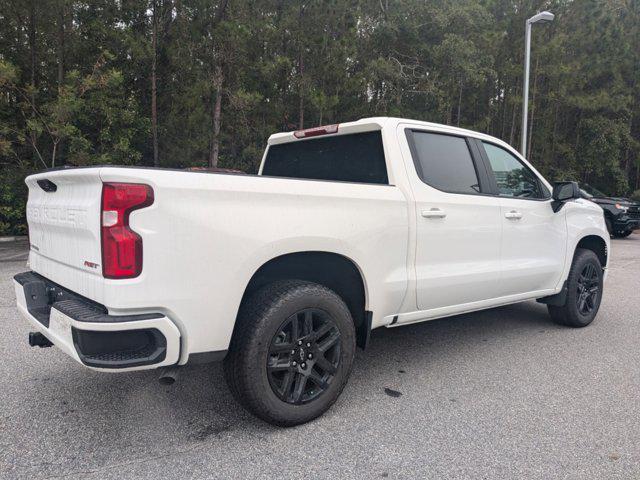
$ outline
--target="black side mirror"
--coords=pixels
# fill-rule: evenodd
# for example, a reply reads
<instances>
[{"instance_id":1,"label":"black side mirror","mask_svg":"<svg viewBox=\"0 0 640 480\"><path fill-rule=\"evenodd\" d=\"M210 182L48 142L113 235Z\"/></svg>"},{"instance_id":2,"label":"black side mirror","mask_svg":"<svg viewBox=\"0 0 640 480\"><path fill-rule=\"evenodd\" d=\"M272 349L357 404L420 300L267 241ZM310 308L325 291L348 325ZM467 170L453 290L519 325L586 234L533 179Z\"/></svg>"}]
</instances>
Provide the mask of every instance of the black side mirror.
<instances>
[{"instance_id":1,"label":"black side mirror","mask_svg":"<svg viewBox=\"0 0 640 480\"><path fill-rule=\"evenodd\" d=\"M552 195L552 207L555 213L560 210L566 201L573 199L582 197L578 183L573 181L563 181L559 182L555 182L554 185Z\"/></svg>"}]
</instances>

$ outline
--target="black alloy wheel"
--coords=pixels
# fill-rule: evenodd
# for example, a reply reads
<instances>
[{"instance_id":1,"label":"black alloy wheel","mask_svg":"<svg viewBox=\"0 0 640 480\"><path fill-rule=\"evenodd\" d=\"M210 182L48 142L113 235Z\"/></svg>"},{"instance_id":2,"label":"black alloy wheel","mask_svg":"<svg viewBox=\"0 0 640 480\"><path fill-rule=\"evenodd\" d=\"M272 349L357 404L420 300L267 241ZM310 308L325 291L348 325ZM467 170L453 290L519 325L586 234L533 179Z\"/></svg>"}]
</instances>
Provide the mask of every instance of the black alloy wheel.
<instances>
[{"instance_id":1,"label":"black alloy wheel","mask_svg":"<svg viewBox=\"0 0 640 480\"><path fill-rule=\"evenodd\" d=\"M548 305L549 312L553 320L559 324L578 328L587 326L594 320L597 314L602 300L604 272L601 260L593 250L577 248L566 283L567 289L564 305Z\"/></svg>"},{"instance_id":2,"label":"black alloy wheel","mask_svg":"<svg viewBox=\"0 0 640 480\"><path fill-rule=\"evenodd\" d=\"M340 332L335 322L328 313L320 309L306 308L295 313L285 320L270 342L266 365L270 386L278 398L290 404L299 405L313 401L323 394L331 384L338 369L340 361Z\"/></svg>"},{"instance_id":3,"label":"black alloy wheel","mask_svg":"<svg viewBox=\"0 0 640 480\"><path fill-rule=\"evenodd\" d=\"M307 422L326 412L339 397L349 377L353 364L356 345L356 332L353 318L344 300L332 290L322 285L302 280L291 279L274 281L257 290L242 303L224 366L225 378L233 395L245 408L258 417L274 425L289 427Z\"/></svg>"},{"instance_id":4,"label":"black alloy wheel","mask_svg":"<svg viewBox=\"0 0 640 480\"><path fill-rule=\"evenodd\" d=\"M578 310L581 315L589 315L593 312L597 305L600 281L600 274L597 267L591 263L587 263L584 267L580 275L577 280L577 286L576 305Z\"/></svg>"}]
</instances>

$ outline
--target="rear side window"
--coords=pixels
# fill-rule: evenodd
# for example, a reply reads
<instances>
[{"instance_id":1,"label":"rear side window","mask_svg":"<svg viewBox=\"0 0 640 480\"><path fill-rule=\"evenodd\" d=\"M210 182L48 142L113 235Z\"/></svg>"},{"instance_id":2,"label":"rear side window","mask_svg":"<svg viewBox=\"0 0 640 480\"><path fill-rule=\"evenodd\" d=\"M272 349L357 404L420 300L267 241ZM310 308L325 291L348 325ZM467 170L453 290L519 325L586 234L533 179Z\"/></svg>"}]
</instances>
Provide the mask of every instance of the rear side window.
<instances>
[{"instance_id":1,"label":"rear side window","mask_svg":"<svg viewBox=\"0 0 640 480\"><path fill-rule=\"evenodd\" d=\"M410 135L413 145L412 152L418 173L422 180L429 185L440 190L451 193L476 194L480 193L480 187L477 173L465 138L449 135L417 131L412 131Z\"/></svg>"},{"instance_id":2,"label":"rear side window","mask_svg":"<svg viewBox=\"0 0 640 480\"><path fill-rule=\"evenodd\" d=\"M312 139L282 144L273 145L269 147L263 168L262 175L295 178L363 183L388 184L388 178L380 131L369 132Z\"/></svg>"}]
</instances>

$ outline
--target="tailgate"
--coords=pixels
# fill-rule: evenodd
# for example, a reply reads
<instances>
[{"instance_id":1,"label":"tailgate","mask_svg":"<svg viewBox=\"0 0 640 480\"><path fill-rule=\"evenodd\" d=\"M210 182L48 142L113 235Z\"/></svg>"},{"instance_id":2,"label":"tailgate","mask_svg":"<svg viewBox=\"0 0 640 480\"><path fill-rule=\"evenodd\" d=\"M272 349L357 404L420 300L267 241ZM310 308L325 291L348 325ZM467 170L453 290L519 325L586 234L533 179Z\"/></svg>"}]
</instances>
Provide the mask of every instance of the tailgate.
<instances>
[{"instance_id":1,"label":"tailgate","mask_svg":"<svg viewBox=\"0 0 640 480\"><path fill-rule=\"evenodd\" d=\"M82 168L47 172L27 177L26 182L29 189L27 208L27 217L31 249L30 256L30 264L32 269L55 280L71 269L81 270L95 276L101 277L100 215L102 185L99 168Z\"/></svg>"}]
</instances>

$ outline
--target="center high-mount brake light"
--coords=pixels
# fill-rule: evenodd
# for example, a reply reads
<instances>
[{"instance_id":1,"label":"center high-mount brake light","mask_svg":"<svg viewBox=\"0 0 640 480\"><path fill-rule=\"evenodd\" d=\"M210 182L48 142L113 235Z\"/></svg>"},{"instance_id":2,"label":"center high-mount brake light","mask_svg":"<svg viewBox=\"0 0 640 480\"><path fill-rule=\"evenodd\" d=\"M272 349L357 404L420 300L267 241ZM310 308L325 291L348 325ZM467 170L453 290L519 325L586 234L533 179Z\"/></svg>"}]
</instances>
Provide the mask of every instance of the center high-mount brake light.
<instances>
[{"instance_id":1,"label":"center high-mount brake light","mask_svg":"<svg viewBox=\"0 0 640 480\"><path fill-rule=\"evenodd\" d=\"M122 183L104 183L102 191L101 232L103 274L104 278L118 279L138 277L142 270L142 238L129 227L129 216L132 211L146 207L152 204L154 200L153 188L144 184Z\"/></svg>"},{"instance_id":2,"label":"center high-mount brake light","mask_svg":"<svg viewBox=\"0 0 640 480\"><path fill-rule=\"evenodd\" d=\"M329 125L302 130L294 131L294 137L299 138L305 138L323 135L328 134L334 134L338 132L339 124L332 124L334 125Z\"/></svg>"}]
</instances>

